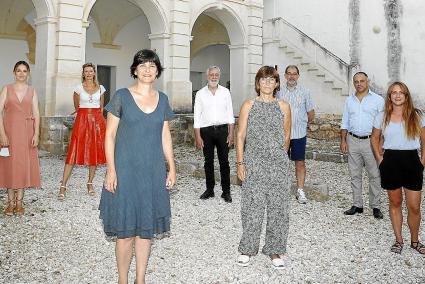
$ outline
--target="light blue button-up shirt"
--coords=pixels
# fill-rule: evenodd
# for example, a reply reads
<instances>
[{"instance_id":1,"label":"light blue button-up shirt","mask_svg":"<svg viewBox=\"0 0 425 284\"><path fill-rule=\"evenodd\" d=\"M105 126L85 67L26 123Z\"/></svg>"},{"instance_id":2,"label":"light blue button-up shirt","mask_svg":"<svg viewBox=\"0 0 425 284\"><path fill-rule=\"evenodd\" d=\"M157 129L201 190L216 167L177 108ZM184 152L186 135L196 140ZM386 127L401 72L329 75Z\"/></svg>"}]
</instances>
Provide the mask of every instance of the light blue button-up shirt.
<instances>
[{"instance_id":1,"label":"light blue button-up shirt","mask_svg":"<svg viewBox=\"0 0 425 284\"><path fill-rule=\"evenodd\" d=\"M371 134L374 122L375 116L379 113L383 111L384 107L384 99L380 96L373 92L369 90L368 94L360 101L356 96L355 93L349 96L346 100L343 114L342 118L341 129L344 129L356 135L361 136L366 136Z\"/></svg>"},{"instance_id":2,"label":"light blue button-up shirt","mask_svg":"<svg viewBox=\"0 0 425 284\"><path fill-rule=\"evenodd\" d=\"M290 139L299 139L304 137L307 135L307 131L308 117L307 112L314 110L314 107L310 92L309 90L301 86L296 85L294 89L290 90L286 86L280 90L277 94L277 98L285 101L290 104L292 121L291 124L291 132Z\"/></svg>"}]
</instances>

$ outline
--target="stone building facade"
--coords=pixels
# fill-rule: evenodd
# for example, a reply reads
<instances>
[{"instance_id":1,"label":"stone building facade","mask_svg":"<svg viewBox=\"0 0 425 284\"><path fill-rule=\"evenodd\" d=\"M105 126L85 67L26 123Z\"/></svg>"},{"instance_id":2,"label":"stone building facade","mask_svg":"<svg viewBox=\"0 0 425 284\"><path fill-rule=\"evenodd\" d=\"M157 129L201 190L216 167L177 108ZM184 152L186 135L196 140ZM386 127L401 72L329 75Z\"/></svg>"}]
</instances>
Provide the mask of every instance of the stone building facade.
<instances>
[{"instance_id":1,"label":"stone building facade","mask_svg":"<svg viewBox=\"0 0 425 284\"><path fill-rule=\"evenodd\" d=\"M424 1L392 0L320 0L109 0L1 0L0 8L0 86L13 81L11 69L16 61L24 59L31 63L31 82L39 93L42 118L41 147L55 153L64 152L69 134L69 114L73 111L72 96L74 86L80 82L82 64L89 61L97 64L100 80L108 91L108 99L116 89L130 85L129 66L135 52L143 48L156 49L166 70L156 84L168 95L173 108L178 113L186 114L192 112L192 94L206 83L205 70L210 65L219 65L222 70L222 85L229 86L232 94L234 110L236 116L243 100L254 95L254 77L259 67L264 64L276 66L281 74L287 64L297 64L301 71L300 82L311 89L317 112L321 114L320 124L310 126L311 135L335 137L338 131L337 119L342 112L344 100L352 91L351 76L360 69L369 73L373 89L382 94L390 81L399 80L407 82L418 105L425 106L423 93L425 65L418 62L425 62L425 19L419 11L425 10Z\"/></svg>"}]
</instances>

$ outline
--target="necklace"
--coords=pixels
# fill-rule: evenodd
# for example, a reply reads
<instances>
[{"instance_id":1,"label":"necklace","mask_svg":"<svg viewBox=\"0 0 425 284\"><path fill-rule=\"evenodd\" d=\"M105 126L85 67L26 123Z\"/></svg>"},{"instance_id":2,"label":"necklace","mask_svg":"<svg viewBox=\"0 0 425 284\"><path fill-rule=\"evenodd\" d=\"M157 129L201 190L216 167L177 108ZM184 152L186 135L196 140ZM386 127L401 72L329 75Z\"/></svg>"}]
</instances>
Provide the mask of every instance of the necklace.
<instances>
[{"instance_id":1,"label":"necklace","mask_svg":"<svg viewBox=\"0 0 425 284\"><path fill-rule=\"evenodd\" d=\"M93 97L94 93L92 93L87 90L86 91L89 96L89 103L93 103ZM86 84L82 86L84 86L84 87L88 88L88 85Z\"/></svg>"}]
</instances>

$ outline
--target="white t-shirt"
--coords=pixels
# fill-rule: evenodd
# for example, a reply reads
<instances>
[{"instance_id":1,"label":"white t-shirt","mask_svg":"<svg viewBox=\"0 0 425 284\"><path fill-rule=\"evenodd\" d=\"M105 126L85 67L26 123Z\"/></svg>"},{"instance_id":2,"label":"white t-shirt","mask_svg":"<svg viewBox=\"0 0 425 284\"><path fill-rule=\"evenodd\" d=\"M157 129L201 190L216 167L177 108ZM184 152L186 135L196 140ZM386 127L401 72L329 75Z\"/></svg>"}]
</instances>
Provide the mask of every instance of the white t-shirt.
<instances>
[{"instance_id":1,"label":"white t-shirt","mask_svg":"<svg viewBox=\"0 0 425 284\"><path fill-rule=\"evenodd\" d=\"M102 84L100 85L98 90L95 93L91 94L87 93L84 89L82 83L81 83L75 87L74 92L78 94L79 96L79 108L100 108L100 99L101 97L104 93L106 91Z\"/></svg>"},{"instance_id":2,"label":"white t-shirt","mask_svg":"<svg viewBox=\"0 0 425 284\"><path fill-rule=\"evenodd\" d=\"M418 136L414 139L410 139L406 136L403 122L396 123L390 121L388 125L383 129L384 142L383 149L400 150L411 150L420 149L420 140ZM373 126L378 129L382 129L384 113L380 112L375 118ZM421 122L420 120L421 127L425 127L425 118L421 116Z\"/></svg>"}]
</instances>

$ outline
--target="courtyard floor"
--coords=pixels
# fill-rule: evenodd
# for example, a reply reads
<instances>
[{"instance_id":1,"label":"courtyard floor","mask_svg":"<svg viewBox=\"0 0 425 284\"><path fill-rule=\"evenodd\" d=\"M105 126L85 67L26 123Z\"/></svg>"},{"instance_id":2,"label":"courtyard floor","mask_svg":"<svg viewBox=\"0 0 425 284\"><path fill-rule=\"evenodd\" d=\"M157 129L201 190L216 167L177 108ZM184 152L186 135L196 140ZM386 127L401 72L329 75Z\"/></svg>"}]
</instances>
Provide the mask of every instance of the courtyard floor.
<instances>
[{"instance_id":1,"label":"courtyard floor","mask_svg":"<svg viewBox=\"0 0 425 284\"><path fill-rule=\"evenodd\" d=\"M232 185L233 203L227 204L220 197L220 187L216 186L216 198L204 201L198 198L204 189L204 180L188 176L178 175L177 185L171 193L172 215L172 228L170 237L154 241L147 276L147 283L356 283L425 283L425 258L409 247L408 227L405 220L403 230L406 245L400 256L388 251L394 239L388 214L386 193L382 193L383 220L376 220L367 206L368 200L365 189L365 214L346 217L342 212L352 206L347 164L307 160L307 182L325 183L329 187L330 199L325 202L310 201L305 205L298 204L293 197L291 201L290 228L287 253L285 257L286 269L277 271L273 269L269 258L260 254L254 257L249 267L240 267L234 263L238 254L237 249L241 233L240 208L240 186ZM43 154L41 160L43 189L39 190L28 190L25 195L26 213L21 217L0 215L0 283L116 283L117 277L114 253L114 243L105 239L98 213L99 193L105 171L104 167L100 168L95 179L97 194L94 198L87 195L85 186L87 175L87 168L76 168L68 184L68 191L65 201L61 202L56 199L63 168L63 158ZM184 146L178 146L175 151L177 160L195 161L202 162L202 153ZM4 208L7 198L6 191L2 190L0 194L0 210ZM420 238L425 241L425 223L420 230ZM130 277L130 284L135 279L133 261ZM230 157L234 160L234 149ZM367 178L363 183L367 187Z\"/></svg>"}]
</instances>

